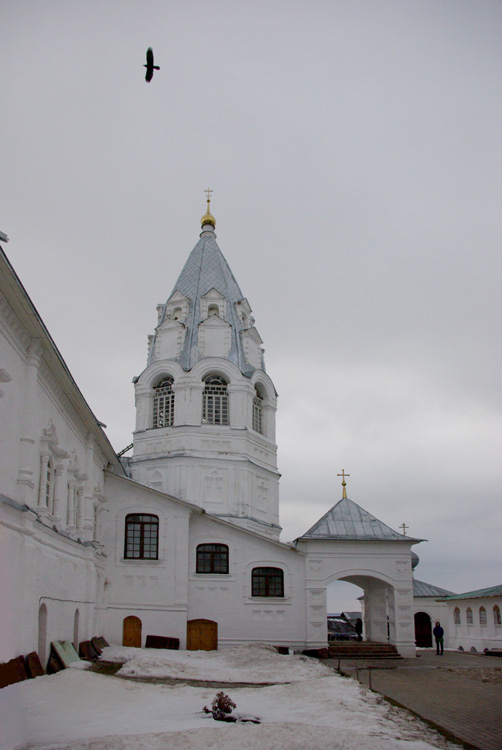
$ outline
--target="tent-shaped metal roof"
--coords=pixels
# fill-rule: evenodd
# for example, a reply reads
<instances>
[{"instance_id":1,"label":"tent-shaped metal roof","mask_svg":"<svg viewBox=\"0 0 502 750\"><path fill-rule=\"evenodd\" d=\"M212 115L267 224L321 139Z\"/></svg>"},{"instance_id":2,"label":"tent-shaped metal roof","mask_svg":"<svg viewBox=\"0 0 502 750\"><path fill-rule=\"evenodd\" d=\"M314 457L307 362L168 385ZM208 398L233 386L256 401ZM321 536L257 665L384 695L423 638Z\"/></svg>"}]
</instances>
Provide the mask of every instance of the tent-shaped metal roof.
<instances>
[{"instance_id":1,"label":"tent-shaped metal roof","mask_svg":"<svg viewBox=\"0 0 502 750\"><path fill-rule=\"evenodd\" d=\"M256 369L246 360L240 332L249 326L244 325L237 312L237 303L244 302L244 297L234 276L216 241L216 237L213 226L206 224L197 243L190 254L170 295L169 300L177 291L189 300L189 311L185 323L187 330L183 350L177 359L182 368L188 371L201 359L198 340L199 324L201 320L201 298L214 289L227 301L225 320L231 327L231 341L230 350L226 358L238 366L243 374L250 377ZM155 347L151 347L150 359ZM262 369L265 369L262 361Z\"/></svg>"},{"instance_id":2,"label":"tent-shaped metal roof","mask_svg":"<svg viewBox=\"0 0 502 750\"><path fill-rule=\"evenodd\" d=\"M395 531L348 498L343 498L333 507L303 535L298 539L302 540L313 539L329 539L367 541L375 541L418 542L423 540L406 536Z\"/></svg>"}]
</instances>

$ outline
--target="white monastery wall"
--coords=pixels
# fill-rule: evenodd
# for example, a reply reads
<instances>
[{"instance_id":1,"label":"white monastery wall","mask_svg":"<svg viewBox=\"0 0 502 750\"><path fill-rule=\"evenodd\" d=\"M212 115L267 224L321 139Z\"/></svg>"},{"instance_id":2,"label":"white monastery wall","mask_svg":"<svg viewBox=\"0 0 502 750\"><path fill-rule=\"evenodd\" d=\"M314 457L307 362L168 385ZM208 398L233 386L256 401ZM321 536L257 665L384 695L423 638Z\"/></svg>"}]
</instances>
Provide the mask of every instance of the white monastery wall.
<instances>
[{"instance_id":1,"label":"white monastery wall","mask_svg":"<svg viewBox=\"0 0 502 750\"><path fill-rule=\"evenodd\" d=\"M3 395L0 399L1 422L10 428L1 430L0 459L1 492L10 498L35 509L57 527L83 539L93 539L94 509L101 495L102 481L102 468L108 462L97 448L94 436L82 420L68 397L60 372L55 372L52 366L54 361L52 346L41 336L34 336L22 324L4 298L0 307L2 311L1 341L3 379L10 378L2 388Z\"/></svg>"},{"instance_id":2,"label":"white monastery wall","mask_svg":"<svg viewBox=\"0 0 502 750\"><path fill-rule=\"evenodd\" d=\"M186 619L188 595L188 532L190 512L200 510L170 498L148 487L144 487L131 480L107 473L105 480L107 503L106 509L100 514L100 533L106 555L106 610L104 614L104 636L111 642L121 644L123 621L126 616L134 615L142 620L143 637L148 634L178 637L184 646L186 642ZM158 560L125 559L125 524L127 514L153 514L159 518L159 539Z\"/></svg>"},{"instance_id":3,"label":"white monastery wall","mask_svg":"<svg viewBox=\"0 0 502 750\"><path fill-rule=\"evenodd\" d=\"M450 624L449 647L458 650L482 652L486 649L502 649L502 624L501 620L502 606L502 596L491 596L491 597L467 599L459 599L446 602L448 609L448 619ZM472 622L469 621L468 608L471 612ZM480 611L484 608L486 622ZM456 617L455 609L459 609Z\"/></svg>"},{"instance_id":4,"label":"white monastery wall","mask_svg":"<svg viewBox=\"0 0 502 750\"><path fill-rule=\"evenodd\" d=\"M102 555L91 543L95 535L95 510L103 501L102 468L110 461L117 463L112 450L72 379L41 321L3 258L1 272L12 281L0 299L0 346L2 354L0 373L0 494L2 601L10 603L0 610L2 632L9 634L2 641L0 658L9 659L15 654L37 651L44 660L47 656L50 641L58 639L83 640L97 634L96 599Z\"/></svg>"},{"instance_id":5,"label":"white monastery wall","mask_svg":"<svg viewBox=\"0 0 502 750\"><path fill-rule=\"evenodd\" d=\"M452 648L450 636L451 626L449 620L448 605L444 602L438 601L437 597L414 597L414 614L421 612L425 613L430 616L432 630L435 626L435 622L439 621L444 630L444 648L448 649ZM432 635L432 644L435 648L435 642Z\"/></svg>"},{"instance_id":6,"label":"white monastery wall","mask_svg":"<svg viewBox=\"0 0 502 750\"><path fill-rule=\"evenodd\" d=\"M4 506L1 531L2 563L8 558L8 565L2 565L2 574L7 590L9 605L2 629L7 631L7 638L2 638L0 645L0 660L8 660L14 654L37 651L42 660L48 658L50 642L56 640L69 640L77 643L90 638L96 634L97 623L94 608L100 563L93 548L61 537L58 533L42 525L32 511L21 512ZM44 609L46 621L43 632L39 632L40 614Z\"/></svg>"},{"instance_id":7,"label":"white monastery wall","mask_svg":"<svg viewBox=\"0 0 502 750\"><path fill-rule=\"evenodd\" d=\"M199 508L176 500L130 480L107 474L105 484L108 507L100 514L100 532L106 555L106 598L105 635L110 642L122 643L123 620L132 614L141 620L143 642L147 634L179 638L181 647L186 647L186 620L202 618L218 622L219 642L222 646L257 640L299 647L306 646L305 625L304 559L302 554L283 545L242 530L230 523L209 517ZM129 513L152 514L159 518L159 543L158 560L132 560L124 558L125 521ZM196 569L196 553L198 544L223 544L229 547L229 574L197 574ZM284 576L284 597L251 597L251 574L254 567L272 567L282 569Z\"/></svg>"},{"instance_id":8,"label":"white monastery wall","mask_svg":"<svg viewBox=\"0 0 502 750\"><path fill-rule=\"evenodd\" d=\"M192 516L190 523L189 569L189 598L188 619L204 618L218 622L219 639L222 645L236 645L251 641L263 641L291 647L306 647L305 594L304 582L305 570L305 560L302 554L286 546L240 529L203 514ZM197 546L203 544L218 544L227 545L229 550L229 574L217 574L197 573L196 560ZM283 571L284 597L266 597L252 596L252 572L253 568L275 568ZM324 624L324 646L327 639L327 622L325 617Z\"/></svg>"}]
</instances>

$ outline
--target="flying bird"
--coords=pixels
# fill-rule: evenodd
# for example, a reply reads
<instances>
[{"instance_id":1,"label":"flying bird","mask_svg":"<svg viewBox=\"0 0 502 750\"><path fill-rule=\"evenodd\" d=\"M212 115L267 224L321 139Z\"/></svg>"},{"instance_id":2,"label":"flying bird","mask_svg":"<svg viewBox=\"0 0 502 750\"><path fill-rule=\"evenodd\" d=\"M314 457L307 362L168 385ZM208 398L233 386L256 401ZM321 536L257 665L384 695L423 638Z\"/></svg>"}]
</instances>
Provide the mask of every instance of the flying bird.
<instances>
[{"instance_id":1,"label":"flying bird","mask_svg":"<svg viewBox=\"0 0 502 750\"><path fill-rule=\"evenodd\" d=\"M152 48L148 48L146 55L146 64L143 66L147 68L146 72L145 81L150 82L153 77L153 73L154 69L156 70L160 70L160 67L154 65L154 59L153 52Z\"/></svg>"}]
</instances>

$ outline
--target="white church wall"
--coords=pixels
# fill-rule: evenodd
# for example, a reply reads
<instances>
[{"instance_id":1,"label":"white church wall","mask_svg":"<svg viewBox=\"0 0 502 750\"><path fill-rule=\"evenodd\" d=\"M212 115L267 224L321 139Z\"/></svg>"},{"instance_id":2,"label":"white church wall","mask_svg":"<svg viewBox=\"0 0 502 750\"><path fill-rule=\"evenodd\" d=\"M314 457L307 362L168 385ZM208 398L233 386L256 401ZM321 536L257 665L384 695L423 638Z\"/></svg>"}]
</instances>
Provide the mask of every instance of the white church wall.
<instances>
[{"instance_id":1,"label":"white church wall","mask_svg":"<svg viewBox=\"0 0 502 750\"><path fill-rule=\"evenodd\" d=\"M37 651L44 662L48 657L50 642L56 640L74 640L75 611L79 611L78 641L86 640L95 635L95 612L97 577L102 561L93 547L70 541L41 523L33 512L17 510L3 503L0 510L2 525L1 542L3 563L8 560L8 565L2 565L2 585L7 587L6 596L10 606L2 608L2 632L4 636L0 641L0 660L8 660L14 655ZM39 612L42 604L46 612L46 627L44 637L39 633Z\"/></svg>"},{"instance_id":2,"label":"white church wall","mask_svg":"<svg viewBox=\"0 0 502 750\"><path fill-rule=\"evenodd\" d=\"M462 599L447 601L449 630L449 647L456 650L461 649L465 651L482 652L486 649L502 649L502 624L501 620L502 604L502 595L482 598ZM485 615L483 618L481 611L483 607ZM454 615L457 608L457 616Z\"/></svg>"},{"instance_id":3,"label":"white church wall","mask_svg":"<svg viewBox=\"0 0 502 750\"><path fill-rule=\"evenodd\" d=\"M444 648L448 649L452 648L450 636L450 627L447 604L432 597L414 597L413 603L414 607L414 615L421 612L425 613L430 617L432 630L435 626L435 622L439 621L444 630ZM435 646L434 638L432 636L432 645Z\"/></svg>"},{"instance_id":4,"label":"white church wall","mask_svg":"<svg viewBox=\"0 0 502 750\"><path fill-rule=\"evenodd\" d=\"M121 644L123 623L126 617L133 615L141 619L143 646L146 635L160 635L180 638L182 648L186 642L186 618L188 595L188 528L190 513L200 511L133 481L107 473L105 483L107 502L106 512L100 514L100 528L107 557L106 565L107 597L104 619L105 635L110 642ZM125 533L126 517L130 514L147 514L156 516L159 521L159 534L158 559L126 559L125 554Z\"/></svg>"},{"instance_id":5,"label":"white church wall","mask_svg":"<svg viewBox=\"0 0 502 750\"><path fill-rule=\"evenodd\" d=\"M102 553L91 542L95 534L95 508L102 504L103 466L109 462L120 467L114 453L79 391L32 304L4 256L0 253L2 296L0 300L0 344L2 352L0 411L0 481L0 523L2 558L2 583L8 590L0 599L10 605L0 608L1 628L10 634L1 643L3 659L37 650L44 659L48 654L48 644L55 639L84 640L97 634L96 601Z\"/></svg>"},{"instance_id":6,"label":"white church wall","mask_svg":"<svg viewBox=\"0 0 502 750\"><path fill-rule=\"evenodd\" d=\"M0 400L0 415L2 423L9 425L9 430L2 430L0 440L0 491L12 499L27 504L56 524L58 528L68 530L83 539L92 540L94 515L95 491L100 485L102 468L107 462L102 452L98 449L93 435L77 411L79 400L83 409L89 410L70 379L63 385L60 361L43 329L29 330L20 322L29 313L29 301L24 299L24 308L18 300L11 308L4 297L1 306L2 316L0 330L4 368L10 379ZM74 522L69 523L68 504L71 493L77 507ZM68 393L76 399L77 409L70 400ZM36 321L31 317L27 320L35 325Z\"/></svg>"},{"instance_id":7,"label":"white church wall","mask_svg":"<svg viewBox=\"0 0 502 750\"><path fill-rule=\"evenodd\" d=\"M192 515L190 522L189 574L189 598L188 619L208 619L218 623L218 638L221 646L237 645L251 641L261 641L303 649L309 645L306 636L304 576L305 571L303 555L286 546L243 531L228 523L223 523L206 515ZM197 546L206 544L223 544L229 547L229 574L215 573L197 573ZM284 597L252 597L252 569L263 567L283 570L284 582ZM322 645L326 645L327 636L325 631ZM324 631L328 628L324 619Z\"/></svg>"}]
</instances>

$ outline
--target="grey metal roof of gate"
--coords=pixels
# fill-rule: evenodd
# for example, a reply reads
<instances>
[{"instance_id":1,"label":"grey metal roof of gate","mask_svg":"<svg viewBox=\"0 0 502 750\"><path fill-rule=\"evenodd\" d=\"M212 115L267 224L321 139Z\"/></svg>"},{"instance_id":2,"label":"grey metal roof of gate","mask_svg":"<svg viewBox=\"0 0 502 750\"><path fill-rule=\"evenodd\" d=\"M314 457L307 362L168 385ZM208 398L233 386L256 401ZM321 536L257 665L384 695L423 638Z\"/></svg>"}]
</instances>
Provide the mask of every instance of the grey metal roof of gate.
<instances>
[{"instance_id":1,"label":"grey metal roof of gate","mask_svg":"<svg viewBox=\"0 0 502 750\"><path fill-rule=\"evenodd\" d=\"M423 540L409 537L395 531L354 502L348 498L343 498L333 507L303 535L298 539L335 539L342 540L375 541L418 542Z\"/></svg>"}]
</instances>

